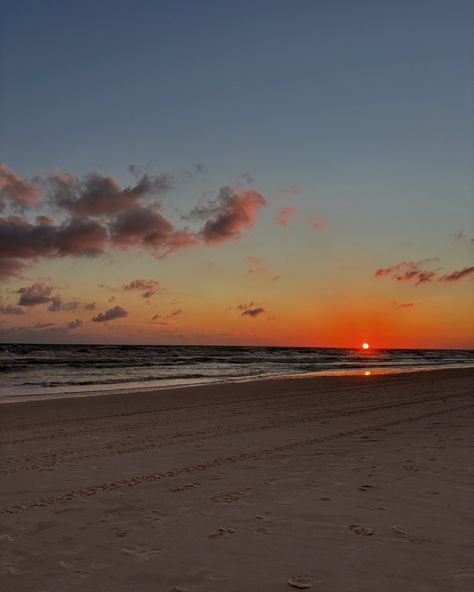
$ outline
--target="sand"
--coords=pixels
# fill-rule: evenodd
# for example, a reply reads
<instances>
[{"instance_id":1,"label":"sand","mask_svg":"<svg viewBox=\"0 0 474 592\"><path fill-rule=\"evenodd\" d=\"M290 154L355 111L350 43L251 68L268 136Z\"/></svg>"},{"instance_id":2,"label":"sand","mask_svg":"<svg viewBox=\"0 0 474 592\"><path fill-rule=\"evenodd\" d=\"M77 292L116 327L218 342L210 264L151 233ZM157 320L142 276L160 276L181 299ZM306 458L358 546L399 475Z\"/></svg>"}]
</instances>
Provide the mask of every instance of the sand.
<instances>
[{"instance_id":1,"label":"sand","mask_svg":"<svg viewBox=\"0 0 474 592\"><path fill-rule=\"evenodd\" d=\"M449 370L384 376L270 380L163 391L1 405L2 485L0 508L1 584L4 591L228 591L280 591L300 589L327 591L466 591L474 588L473 527L473 370Z\"/></svg>"}]
</instances>

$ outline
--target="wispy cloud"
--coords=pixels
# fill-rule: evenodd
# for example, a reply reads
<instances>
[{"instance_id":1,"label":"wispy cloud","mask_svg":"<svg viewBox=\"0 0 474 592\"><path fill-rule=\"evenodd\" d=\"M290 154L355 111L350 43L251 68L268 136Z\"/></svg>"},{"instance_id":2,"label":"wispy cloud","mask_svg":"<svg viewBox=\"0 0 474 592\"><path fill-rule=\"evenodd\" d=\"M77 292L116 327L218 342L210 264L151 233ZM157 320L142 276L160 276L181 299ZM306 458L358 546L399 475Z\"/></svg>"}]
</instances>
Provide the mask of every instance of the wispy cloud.
<instances>
[{"instance_id":1,"label":"wispy cloud","mask_svg":"<svg viewBox=\"0 0 474 592\"><path fill-rule=\"evenodd\" d=\"M423 269L424 266L436 263L440 260L436 257L431 257L416 262L414 261L403 261L392 265L386 268L380 268L375 272L375 276L378 277L390 276L395 280L400 282L411 281L417 286L424 284L433 282L436 277L436 270L434 271Z\"/></svg>"},{"instance_id":2,"label":"wispy cloud","mask_svg":"<svg viewBox=\"0 0 474 592\"><path fill-rule=\"evenodd\" d=\"M297 197L303 193L303 189L300 185L294 184L280 188L277 193L281 196L284 197Z\"/></svg>"},{"instance_id":3,"label":"wispy cloud","mask_svg":"<svg viewBox=\"0 0 474 592\"><path fill-rule=\"evenodd\" d=\"M292 207L282 207L277 213L274 218L275 224L283 228L287 228L291 220L297 212L296 208Z\"/></svg>"},{"instance_id":4,"label":"wispy cloud","mask_svg":"<svg viewBox=\"0 0 474 592\"><path fill-rule=\"evenodd\" d=\"M250 266L247 272L248 275L259 275L263 274L267 272L266 261L262 258L254 256L247 257L247 261L250 265Z\"/></svg>"},{"instance_id":5,"label":"wispy cloud","mask_svg":"<svg viewBox=\"0 0 474 592\"><path fill-rule=\"evenodd\" d=\"M146 299L149 299L157 293L163 291L163 289L158 281L152 279L148 280L144 279L136 279L127 284L122 285L122 290L127 291L138 291L142 292L141 296Z\"/></svg>"},{"instance_id":6,"label":"wispy cloud","mask_svg":"<svg viewBox=\"0 0 474 592\"><path fill-rule=\"evenodd\" d=\"M441 282L457 282L474 275L474 266L466 267L460 270L456 270L448 274L442 276L439 280Z\"/></svg>"}]
</instances>

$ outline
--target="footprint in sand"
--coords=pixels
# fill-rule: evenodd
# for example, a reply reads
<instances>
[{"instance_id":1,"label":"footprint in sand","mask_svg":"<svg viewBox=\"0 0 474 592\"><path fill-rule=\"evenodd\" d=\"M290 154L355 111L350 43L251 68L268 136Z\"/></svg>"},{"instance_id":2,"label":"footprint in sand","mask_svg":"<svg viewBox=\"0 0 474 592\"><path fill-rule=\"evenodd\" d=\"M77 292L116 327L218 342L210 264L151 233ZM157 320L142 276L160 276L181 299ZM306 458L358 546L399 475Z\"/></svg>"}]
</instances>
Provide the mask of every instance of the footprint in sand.
<instances>
[{"instance_id":1,"label":"footprint in sand","mask_svg":"<svg viewBox=\"0 0 474 592\"><path fill-rule=\"evenodd\" d=\"M469 565L466 565L454 571L452 575L456 578L474 578L474 567Z\"/></svg>"},{"instance_id":2,"label":"footprint in sand","mask_svg":"<svg viewBox=\"0 0 474 592\"><path fill-rule=\"evenodd\" d=\"M220 528L215 531L211 532L208 536L208 538L213 539L220 538L228 534L234 534L235 530L231 528L228 529Z\"/></svg>"},{"instance_id":3,"label":"footprint in sand","mask_svg":"<svg viewBox=\"0 0 474 592\"><path fill-rule=\"evenodd\" d=\"M243 494L240 492L230 492L218 495L209 498L211 502L217 503L230 504L235 503L239 501Z\"/></svg>"},{"instance_id":4,"label":"footprint in sand","mask_svg":"<svg viewBox=\"0 0 474 592\"><path fill-rule=\"evenodd\" d=\"M145 560L145 561L156 558L160 554L161 550L157 548L153 549L146 547L133 546L128 548L122 548L121 551L123 554L136 557L138 559Z\"/></svg>"},{"instance_id":5,"label":"footprint in sand","mask_svg":"<svg viewBox=\"0 0 474 592\"><path fill-rule=\"evenodd\" d=\"M291 577L287 580L287 584L291 587L298 589L307 589L311 587L315 583L315 579L310 576L301 575Z\"/></svg>"},{"instance_id":6,"label":"footprint in sand","mask_svg":"<svg viewBox=\"0 0 474 592\"><path fill-rule=\"evenodd\" d=\"M398 537L404 538L408 537L408 529L405 527L401 525L395 525L391 527L391 532Z\"/></svg>"},{"instance_id":7,"label":"footprint in sand","mask_svg":"<svg viewBox=\"0 0 474 592\"><path fill-rule=\"evenodd\" d=\"M173 487L168 489L169 492L182 492L199 486L201 484L199 483L191 483L193 484L188 484L181 486Z\"/></svg>"},{"instance_id":8,"label":"footprint in sand","mask_svg":"<svg viewBox=\"0 0 474 592\"><path fill-rule=\"evenodd\" d=\"M353 532L358 535L368 536L372 536L374 534L374 530L362 524L354 524L347 527Z\"/></svg>"}]
</instances>

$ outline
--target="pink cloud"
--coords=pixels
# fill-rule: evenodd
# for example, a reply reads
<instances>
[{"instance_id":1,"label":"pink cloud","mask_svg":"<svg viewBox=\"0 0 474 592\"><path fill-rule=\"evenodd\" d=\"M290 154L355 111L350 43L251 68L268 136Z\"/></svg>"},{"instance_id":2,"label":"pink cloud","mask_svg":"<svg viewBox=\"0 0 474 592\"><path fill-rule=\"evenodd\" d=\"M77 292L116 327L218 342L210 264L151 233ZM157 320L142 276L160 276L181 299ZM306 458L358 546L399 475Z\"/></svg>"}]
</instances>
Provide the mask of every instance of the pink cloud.
<instances>
[{"instance_id":1,"label":"pink cloud","mask_svg":"<svg viewBox=\"0 0 474 592\"><path fill-rule=\"evenodd\" d=\"M284 228L288 227L289 223L297 211L296 208L290 207L282 207L275 216L274 219L274 223Z\"/></svg>"},{"instance_id":2,"label":"pink cloud","mask_svg":"<svg viewBox=\"0 0 474 592\"><path fill-rule=\"evenodd\" d=\"M42 194L40 186L36 183L23 180L17 175L9 170L8 166L4 163L0 163L0 212L6 205L5 200L13 206L22 207L32 206L37 204Z\"/></svg>"},{"instance_id":3,"label":"pink cloud","mask_svg":"<svg viewBox=\"0 0 474 592\"><path fill-rule=\"evenodd\" d=\"M257 211L266 205L266 198L255 190L246 190L230 187L222 187L216 200L211 200L206 204L195 208L188 217L208 218L199 234L206 243L215 244L228 240L241 238L243 228L251 228L255 223L255 216Z\"/></svg>"}]
</instances>

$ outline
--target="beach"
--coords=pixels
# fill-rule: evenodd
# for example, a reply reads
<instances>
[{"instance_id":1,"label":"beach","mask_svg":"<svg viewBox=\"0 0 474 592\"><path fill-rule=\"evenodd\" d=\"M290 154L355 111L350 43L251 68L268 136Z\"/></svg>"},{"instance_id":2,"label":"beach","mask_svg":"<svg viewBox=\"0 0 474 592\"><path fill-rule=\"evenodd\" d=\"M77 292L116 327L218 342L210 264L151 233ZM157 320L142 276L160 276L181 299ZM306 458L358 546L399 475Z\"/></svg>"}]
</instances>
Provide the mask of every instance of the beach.
<instances>
[{"instance_id":1,"label":"beach","mask_svg":"<svg viewBox=\"0 0 474 592\"><path fill-rule=\"evenodd\" d=\"M89 591L273 591L299 589L336 592L430 591L468 591L474 584L472 491L474 483L472 467L474 438L473 368L382 375L273 379L149 391L1 404L1 589L18 592Z\"/></svg>"}]
</instances>

